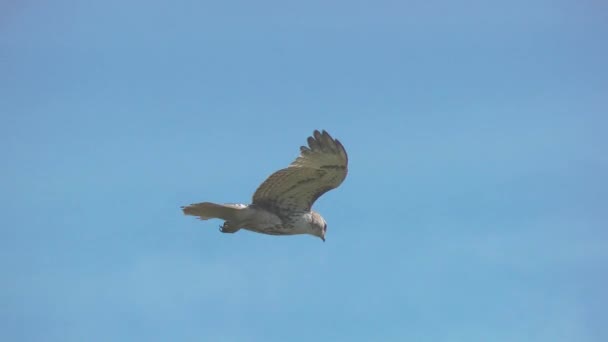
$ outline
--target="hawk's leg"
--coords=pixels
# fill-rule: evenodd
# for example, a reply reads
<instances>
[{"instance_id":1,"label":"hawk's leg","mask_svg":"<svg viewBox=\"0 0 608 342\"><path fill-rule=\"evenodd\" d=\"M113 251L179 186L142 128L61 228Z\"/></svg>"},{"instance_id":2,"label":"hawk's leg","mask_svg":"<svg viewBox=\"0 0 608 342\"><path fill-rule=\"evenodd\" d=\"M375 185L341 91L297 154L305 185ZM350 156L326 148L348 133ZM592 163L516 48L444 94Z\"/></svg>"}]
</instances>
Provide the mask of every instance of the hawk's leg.
<instances>
[{"instance_id":1,"label":"hawk's leg","mask_svg":"<svg viewBox=\"0 0 608 342\"><path fill-rule=\"evenodd\" d=\"M228 221L225 221L223 225L219 227L220 232L225 233L234 233L236 232L241 228L237 227L232 227Z\"/></svg>"}]
</instances>

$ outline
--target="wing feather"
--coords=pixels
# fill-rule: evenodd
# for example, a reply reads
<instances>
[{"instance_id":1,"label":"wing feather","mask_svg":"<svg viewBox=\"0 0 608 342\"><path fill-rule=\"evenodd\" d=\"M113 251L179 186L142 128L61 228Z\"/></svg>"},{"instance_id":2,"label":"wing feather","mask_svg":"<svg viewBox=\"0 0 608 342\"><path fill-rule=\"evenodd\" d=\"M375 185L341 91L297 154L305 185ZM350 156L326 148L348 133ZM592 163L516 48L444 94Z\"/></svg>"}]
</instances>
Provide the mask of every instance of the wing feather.
<instances>
[{"instance_id":1,"label":"wing feather","mask_svg":"<svg viewBox=\"0 0 608 342\"><path fill-rule=\"evenodd\" d=\"M312 136L307 139L308 145L300 147L300 154L289 166L274 173L259 186L253 197L253 204L275 212L310 211L313 204L319 197L328 191L338 187L347 176L348 156L343 146L337 139L333 139L326 131L315 130Z\"/></svg>"}]
</instances>

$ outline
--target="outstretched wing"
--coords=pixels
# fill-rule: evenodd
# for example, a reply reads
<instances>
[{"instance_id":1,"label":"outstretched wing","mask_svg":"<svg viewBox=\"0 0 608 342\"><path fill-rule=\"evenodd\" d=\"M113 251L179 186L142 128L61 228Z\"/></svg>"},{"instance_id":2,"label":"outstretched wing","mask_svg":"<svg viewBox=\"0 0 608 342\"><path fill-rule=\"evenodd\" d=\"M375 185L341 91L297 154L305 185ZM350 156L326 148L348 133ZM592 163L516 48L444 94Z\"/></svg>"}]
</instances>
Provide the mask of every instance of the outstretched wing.
<instances>
[{"instance_id":1,"label":"outstretched wing","mask_svg":"<svg viewBox=\"0 0 608 342\"><path fill-rule=\"evenodd\" d=\"M339 186L346 177L348 160L347 154L343 146L337 139L333 139L326 131L315 130L312 136L308 138L308 147L302 145L300 156L286 168L276 172L266 179L258 188L253 196L253 204L274 212L279 213L309 211L316 200L326 192Z\"/></svg>"}]
</instances>

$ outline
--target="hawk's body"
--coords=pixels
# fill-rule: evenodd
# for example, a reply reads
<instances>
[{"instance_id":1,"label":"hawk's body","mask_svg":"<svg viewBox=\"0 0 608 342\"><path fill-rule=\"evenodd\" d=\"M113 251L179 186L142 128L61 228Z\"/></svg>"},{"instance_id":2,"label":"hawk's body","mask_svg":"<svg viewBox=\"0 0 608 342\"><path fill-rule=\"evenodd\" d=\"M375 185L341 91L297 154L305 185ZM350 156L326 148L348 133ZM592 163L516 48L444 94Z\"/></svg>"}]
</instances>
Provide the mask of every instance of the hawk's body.
<instances>
[{"instance_id":1,"label":"hawk's body","mask_svg":"<svg viewBox=\"0 0 608 342\"><path fill-rule=\"evenodd\" d=\"M318 236L324 240L326 224L323 218L317 213L311 210L313 203L324 193L339 186L343 181L347 174L348 157L344 148L338 140L334 139L326 132L315 131L312 137L308 138L308 147L302 146L300 156L286 168L278 171L273 174L260 185L253 196L253 203L249 205L239 204L217 204L205 202L183 207L184 214L197 216L201 219L219 218L226 221L220 230L226 233L233 233L242 228L263 234L280 235L309 234Z\"/></svg>"}]
</instances>

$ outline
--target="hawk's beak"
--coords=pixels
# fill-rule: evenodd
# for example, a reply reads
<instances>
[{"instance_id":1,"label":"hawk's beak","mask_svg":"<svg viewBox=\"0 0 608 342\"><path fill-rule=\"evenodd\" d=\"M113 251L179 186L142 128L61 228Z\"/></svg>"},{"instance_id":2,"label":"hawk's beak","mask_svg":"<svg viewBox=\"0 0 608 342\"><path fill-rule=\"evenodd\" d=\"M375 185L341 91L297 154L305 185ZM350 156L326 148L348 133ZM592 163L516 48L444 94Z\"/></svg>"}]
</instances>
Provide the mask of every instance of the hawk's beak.
<instances>
[{"instance_id":1,"label":"hawk's beak","mask_svg":"<svg viewBox=\"0 0 608 342\"><path fill-rule=\"evenodd\" d=\"M323 237L321 237L322 241L325 242L325 238Z\"/></svg>"}]
</instances>

